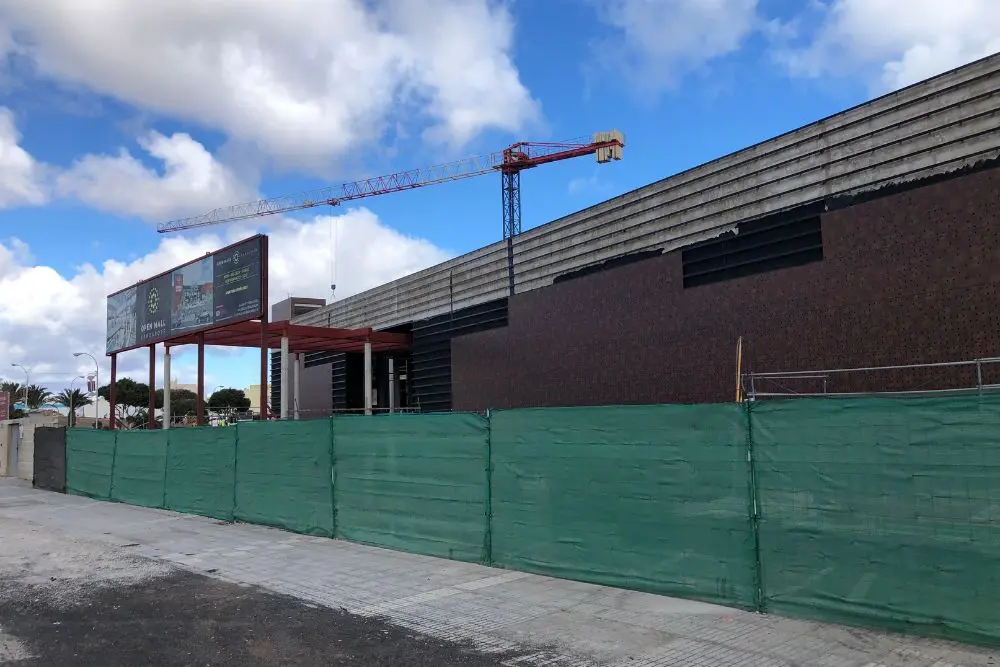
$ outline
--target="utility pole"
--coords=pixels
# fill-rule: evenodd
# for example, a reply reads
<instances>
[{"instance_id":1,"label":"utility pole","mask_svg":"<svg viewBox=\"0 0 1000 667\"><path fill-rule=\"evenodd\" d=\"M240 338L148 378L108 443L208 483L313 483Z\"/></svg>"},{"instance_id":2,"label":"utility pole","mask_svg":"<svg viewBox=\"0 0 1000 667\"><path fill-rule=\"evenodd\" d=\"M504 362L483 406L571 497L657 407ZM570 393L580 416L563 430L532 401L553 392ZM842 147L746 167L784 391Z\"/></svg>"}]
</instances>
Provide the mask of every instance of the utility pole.
<instances>
[{"instance_id":1,"label":"utility pole","mask_svg":"<svg viewBox=\"0 0 1000 667\"><path fill-rule=\"evenodd\" d=\"M78 352L73 354L74 357L86 356L91 358L95 364L95 383L94 396L95 414L94 429L98 428L99 418L99 396L98 392L99 388L99 365L95 357L88 353L82 352Z\"/></svg>"}]
</instances>

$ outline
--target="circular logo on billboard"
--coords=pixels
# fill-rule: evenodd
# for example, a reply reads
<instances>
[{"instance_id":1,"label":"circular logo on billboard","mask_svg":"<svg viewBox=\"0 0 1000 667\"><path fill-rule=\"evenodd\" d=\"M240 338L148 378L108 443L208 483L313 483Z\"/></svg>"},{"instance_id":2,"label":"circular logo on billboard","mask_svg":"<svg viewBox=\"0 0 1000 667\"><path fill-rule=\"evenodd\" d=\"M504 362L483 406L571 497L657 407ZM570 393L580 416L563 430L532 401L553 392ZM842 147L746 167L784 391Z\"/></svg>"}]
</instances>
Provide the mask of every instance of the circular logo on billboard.
<instances>
[{"instance_id":1,"label":"circular logo on billboard","mask_svg":"<svg viewBox=\"0 0 1000 667\"><path fill-rule=\"evenodd\" d=\"M235 250L237 251L234 251L232 257L232 261L234 265L238 265L240 263L241 259L241 254L239 250Z\"/></svg>"},{"instance_id":2,"label":"circular logo on billboard","mask_svg":"<svg viewBox=\"0 0 1000 667\"><path fill-rule=\"evenodd\" d=\"M154 314L157 312L159 299L158 290L156 287L150 288L147 298L147 304L148 310L150 314Z\"/></svg>"}]
</instances>

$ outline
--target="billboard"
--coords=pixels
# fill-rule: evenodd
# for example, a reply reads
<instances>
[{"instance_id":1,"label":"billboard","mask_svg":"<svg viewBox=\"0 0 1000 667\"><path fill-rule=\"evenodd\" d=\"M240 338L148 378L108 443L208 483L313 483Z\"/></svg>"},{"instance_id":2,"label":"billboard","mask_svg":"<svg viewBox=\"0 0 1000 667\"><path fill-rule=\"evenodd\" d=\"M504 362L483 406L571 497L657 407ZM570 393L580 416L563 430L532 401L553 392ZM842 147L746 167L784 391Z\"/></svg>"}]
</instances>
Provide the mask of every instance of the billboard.
<instances>
[{"instance_id":1,"label":"billboard","mask_svg":"<svg viewBox=\"0 0 1000 667\"><path fill-rule=\"evenodd\" d=\"M157 343L175 336L191 333L235 322L259 318L266 306L262 301L264 275L261 271L265 236L256 235L108 296L106 350L108 354Z\"/></svg>"}]
</instances>

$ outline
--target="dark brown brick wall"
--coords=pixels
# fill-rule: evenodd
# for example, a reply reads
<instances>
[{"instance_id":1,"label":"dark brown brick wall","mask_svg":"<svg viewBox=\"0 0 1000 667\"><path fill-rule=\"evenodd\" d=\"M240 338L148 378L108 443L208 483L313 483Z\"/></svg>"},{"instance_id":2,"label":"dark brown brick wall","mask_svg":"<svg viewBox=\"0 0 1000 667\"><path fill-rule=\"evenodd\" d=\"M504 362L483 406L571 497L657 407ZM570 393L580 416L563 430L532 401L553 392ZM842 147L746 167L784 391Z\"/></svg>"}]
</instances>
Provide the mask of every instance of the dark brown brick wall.
<instances>
[{"instance_id":1,"label":"dark brown brick wall","mask_svg":"<svg viewBox=\"0 0 1000 667\"><path fill-rule=\"evenodd\" d=\"M504 407L730 401L735 395L737 337L744 336L746 369L758 371L785 371L952 361L1000 355L1000 170L990 170L919 188L827 214L823 217L824 260L814 264L683 290L680 251L515 296L510 302L509 327L454 339L452 343L454 409L475 410ZM974 369L946 369L831 377L831 391L899 390L975 384ZM802 392L821 388L801 380L784 385ZM1000 368L988 379L1000 383Z\"/></svg>"}]
</instances>

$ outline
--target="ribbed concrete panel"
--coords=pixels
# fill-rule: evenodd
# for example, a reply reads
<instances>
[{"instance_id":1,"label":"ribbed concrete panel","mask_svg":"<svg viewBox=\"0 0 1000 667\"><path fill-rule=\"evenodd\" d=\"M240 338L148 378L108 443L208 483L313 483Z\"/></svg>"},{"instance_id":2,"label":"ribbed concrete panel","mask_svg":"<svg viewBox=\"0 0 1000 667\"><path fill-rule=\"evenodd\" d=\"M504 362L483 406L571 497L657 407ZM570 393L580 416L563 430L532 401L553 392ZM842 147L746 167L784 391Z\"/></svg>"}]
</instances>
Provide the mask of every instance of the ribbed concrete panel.
<instances>
[{"instance_id":1,"label":"ribbed concrete panel","mask_svg":"<svg viewBox=\"0 0 1000 667\"><path fill-rule=\"evenodd\" d=\"M550 285L556 276L629 252L659 248L669 250L721 234L736 223L813 202L833 199L954 170L1000 154L1000 55L991 57L902 90L526 232L515 239L515 274L518 293ZM429 317L506 296L506 257L504 244L498 243L332 304L295 321L309 324L381 328Z\"/></svg>"}]
</instances>

